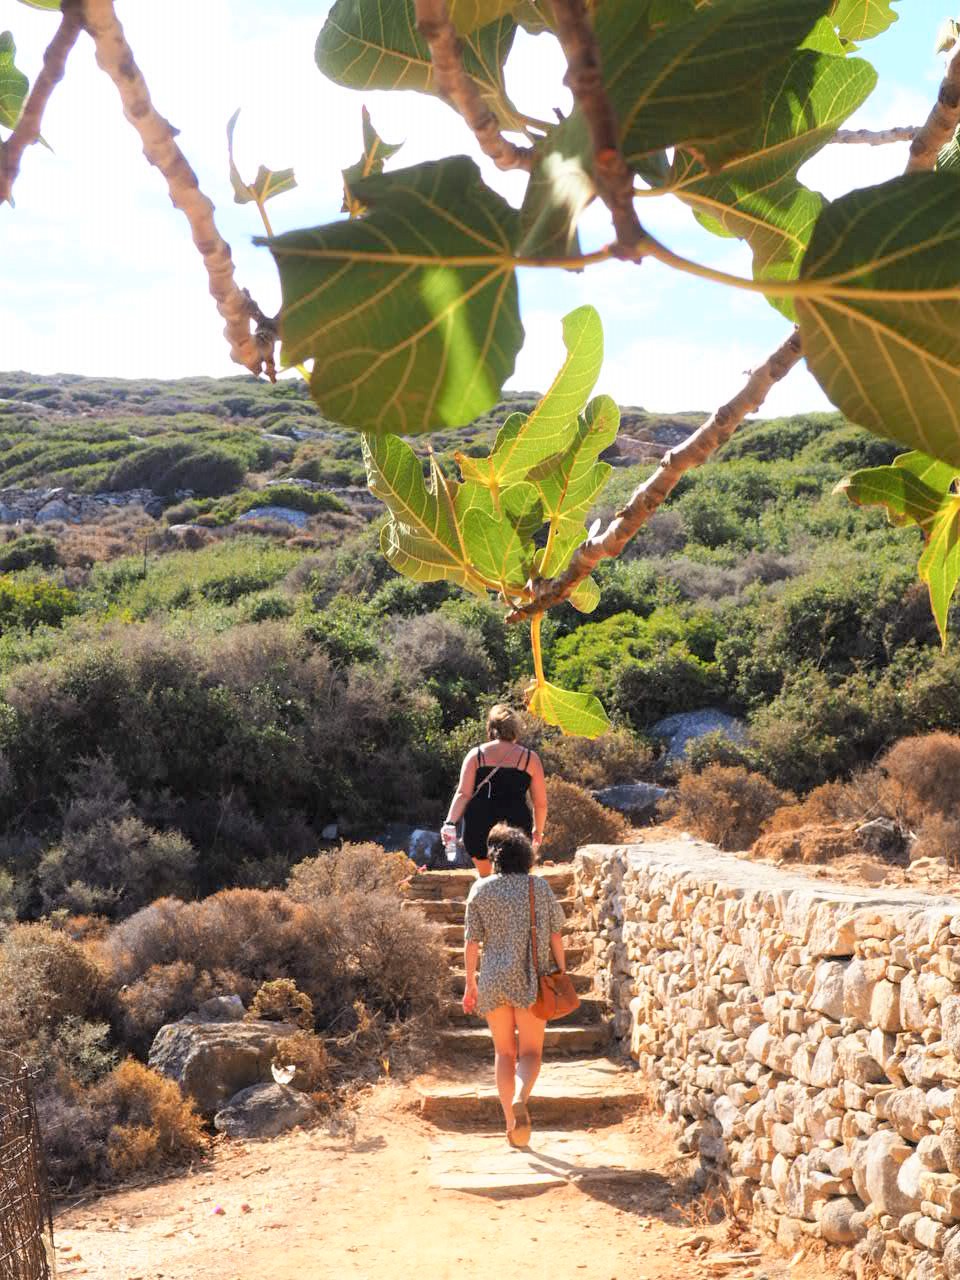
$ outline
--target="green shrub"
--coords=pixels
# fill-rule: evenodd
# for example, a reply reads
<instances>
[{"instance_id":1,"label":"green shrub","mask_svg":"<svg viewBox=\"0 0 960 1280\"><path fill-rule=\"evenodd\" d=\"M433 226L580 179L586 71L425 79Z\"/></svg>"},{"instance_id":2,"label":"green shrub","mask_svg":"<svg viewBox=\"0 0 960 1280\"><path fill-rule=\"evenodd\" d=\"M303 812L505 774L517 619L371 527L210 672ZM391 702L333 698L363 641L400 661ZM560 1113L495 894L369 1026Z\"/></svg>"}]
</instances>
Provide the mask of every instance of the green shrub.
<instances>
[{"instance_id":1,"label":"green shrub","mask_svg":"<svg viewBox=\"0 0 960 1280\"><path fill-rule=\"evenodd\" d=\"M78 603L75 593L46 580L22 581L11 576L0 577L0 633L22 628L30 630L41 625L58 627L66 617L78 613Z\"/></svg>"},{"instance_id":2,"label":"green shrub","mask_svg":"<svg viewBox=\"0 0 960 1280\"><path fill-rule=\"evenodd\" d=\"M156 831L129 813L112 820L101 820L83 828L68 824L59 843L44 854L38 866L38 884L46 909L65 908L75 913L114 916L129 915L157 897L172 893L189 895L197 853L179 831Z\"/></svg>"},{"instance_id":3,"label":"green shrub","mask_svg":"<svg viewBox=\"0 0 960 1280\"><path fill-rule=\"evenodd\" d=\"M48 536L32 534L25 534L4 545L0 545L0 573L6 574L23 570L35 566L47 569L57 564L57 547L55 541Z\"/></svg>"},{"instance_id":4,"label":"green shrub","mask_svg":"<svg viewBox=\"0 0 960 1280\"><path fill-rule=\"evenodd\" d=\"M707 611L696 611L685 617L673 607L658 607L646 619L629 614L617 614L600 623L584 625L556 642L550 661L552 675L562 686L593 689L607 706L627 719L634 727L641 730L664 715L710 703L722 694L720 672L712 659L721 633L715 616Z\"/></svg>"}]
</instances>

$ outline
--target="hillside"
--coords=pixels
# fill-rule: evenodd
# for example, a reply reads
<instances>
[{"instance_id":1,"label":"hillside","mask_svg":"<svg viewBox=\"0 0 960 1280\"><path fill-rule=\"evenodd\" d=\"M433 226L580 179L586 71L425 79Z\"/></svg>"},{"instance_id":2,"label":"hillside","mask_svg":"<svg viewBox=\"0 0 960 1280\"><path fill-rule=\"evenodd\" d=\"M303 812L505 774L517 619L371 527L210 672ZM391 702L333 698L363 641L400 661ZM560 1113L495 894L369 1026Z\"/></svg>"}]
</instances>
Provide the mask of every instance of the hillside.
<instances>
[{"instance_id":1,"label":"hillside","mask_svg":"<svg viewBox=\"0 0 960 1280\"><path fill-rule=\"evenodd\" d=\"M378 552L379 515L365 490L357 439L324 423L296 381L271 386L245 378L144 382L0 375L0 495L53 487L103 497L102 518L0 526L0 718L2 855L10 903L29 914L61 905L121 912L164 885L190 883L206 893L227 884L272 884L331 827L354 838L384 836L389 824L437 826L464 747L477 740L483 708L501 696L514 697L531 672L528 641L521 629L503 627L500 610L441 583L421 584L396 577ZM742 761L798 792L854 769L903 733L960 725L955 656L940 653L924 592L916 581L916 538L833 493L836 482L853 467L889 460L894 450L830 414L746 424L718 459L688 477L623 558L600 566L601 604L587 617L564 605L543 626L547 669L560 682L597 691L618 728L598 744L559 740L530 725L552 772L591 786L659 771L649 730L665 715L712 706L749 721L750 743L707 742L697 758ZM662 451L700 417L628 410L619 464L596 515L610 516ZM484 421L430 440L447 467L455 449L487 448L502 417L532 398L515 395ZM111 899L126 856L117 823L135 819L156 877ZM113 832L112 856L93 868L71 831ZM293 508L297 523L244 519L266 505ZM155 495L149 511L109 503L130 489ZM183 842L176 875L161 843Z\"/></svg>"}]
</instances>

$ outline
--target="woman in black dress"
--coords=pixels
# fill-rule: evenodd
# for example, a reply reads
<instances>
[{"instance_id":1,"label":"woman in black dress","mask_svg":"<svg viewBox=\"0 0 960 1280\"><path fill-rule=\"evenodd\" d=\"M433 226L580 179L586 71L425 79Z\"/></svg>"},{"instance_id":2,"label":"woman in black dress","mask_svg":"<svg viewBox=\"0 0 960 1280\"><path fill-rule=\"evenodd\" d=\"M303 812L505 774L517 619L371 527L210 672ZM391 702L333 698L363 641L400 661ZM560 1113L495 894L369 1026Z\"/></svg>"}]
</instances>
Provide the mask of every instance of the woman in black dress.
<instances>
[{"instance_id":1,"label":"woman in black dress","mask_svg":"<svg viewBox=\"0 0 960 1280\"><path fill-rule=\"evenodd\" d=\"M547 802L543 769L538 754L516 742L519 729L518 716L507 706L499 704L491 709L487 721L488 741L471 750L463 761L458 787L450 806L443 833L445 838L462 817L464 821L463 844L482 877L488 876L492 870L487 850L487 838L492 827L499 823L506 823L530 835L536 852L541 843L547 814Z\"/></svg>"}]
</instances>

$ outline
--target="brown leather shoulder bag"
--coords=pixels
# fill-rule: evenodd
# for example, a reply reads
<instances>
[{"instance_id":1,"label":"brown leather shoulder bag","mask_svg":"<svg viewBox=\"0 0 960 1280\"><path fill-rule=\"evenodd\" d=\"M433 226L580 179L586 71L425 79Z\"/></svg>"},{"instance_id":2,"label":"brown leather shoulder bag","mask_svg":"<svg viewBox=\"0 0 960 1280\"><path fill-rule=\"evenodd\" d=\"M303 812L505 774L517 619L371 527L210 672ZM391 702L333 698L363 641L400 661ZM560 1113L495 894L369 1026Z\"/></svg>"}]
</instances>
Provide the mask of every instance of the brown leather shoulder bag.
<instances>
[{"instance_id":1,"label":"brown leather shoulder bag","mask_svg":"<svg viewBox=\"0 0 960 1280\"><path fill-rule=\"evenodd\" d=\"M534 877L528 876L533 966L538 979L538 995L530 1010L537 1017L546 1021L554 1020L565 1016L578 1008L580 1001L569 976L565 971L544 975L538 974L538 955L534 881Z\"/></svg>"}]
</instances>

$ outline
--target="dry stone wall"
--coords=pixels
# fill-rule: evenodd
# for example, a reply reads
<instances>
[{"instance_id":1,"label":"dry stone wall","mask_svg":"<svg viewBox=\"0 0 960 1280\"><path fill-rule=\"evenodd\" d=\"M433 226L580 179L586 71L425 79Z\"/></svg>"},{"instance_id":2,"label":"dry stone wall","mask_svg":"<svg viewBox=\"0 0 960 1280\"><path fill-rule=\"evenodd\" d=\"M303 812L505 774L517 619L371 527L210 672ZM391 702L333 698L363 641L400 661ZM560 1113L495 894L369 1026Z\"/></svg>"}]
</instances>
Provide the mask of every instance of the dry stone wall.
<instances>
[{"instance_id":1,"label":"dry stone wall","mask_svg":"<svg viewBox=\"0 0 960 1280\"><path fill-rule=\"evenodd\" d=\"M843 1247L843 1266L858 1277L886 1274L906 1280L960 1280L960 899L847 887L735 858L698 841L680 840L621 847L589 846L577 855L577 888L594 927L598 986L614 1008L614 1029L624 1048L655 1081L663 1111L683 1126L680 1144L727 1184L733 1196L788 1246L810 1235Z\"/></svg>"}]
</instances>

